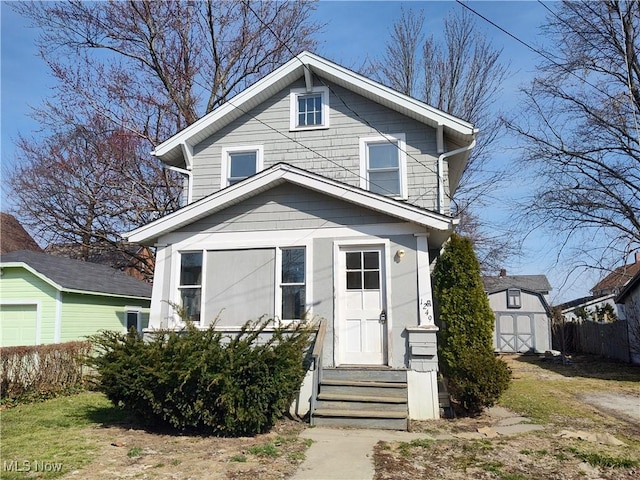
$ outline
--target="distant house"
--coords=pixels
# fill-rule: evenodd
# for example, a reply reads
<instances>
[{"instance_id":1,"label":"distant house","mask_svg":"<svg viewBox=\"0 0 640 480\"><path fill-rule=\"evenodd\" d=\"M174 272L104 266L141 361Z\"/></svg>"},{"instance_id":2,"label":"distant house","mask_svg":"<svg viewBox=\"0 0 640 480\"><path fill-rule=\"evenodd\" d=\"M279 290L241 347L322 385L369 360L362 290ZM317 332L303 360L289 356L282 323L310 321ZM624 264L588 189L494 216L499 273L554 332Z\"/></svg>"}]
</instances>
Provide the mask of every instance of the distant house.
<instances>
[{"instance_id":1,"label":"distant house","mask_svg":"<svg viewBox=\"0 0 640 480\"><path fill-rule=\"evenodd\" d=\"M40 247L14 216L0 211L0 254L3 254L19 250L30 250L38 252L43 252Z\"/></svg>"},{"instance_id":2,"label":"distant house","mask_svg":"<svg viewBox=\"0 0 640 480\"><path fill-rule=\"evenodd\" d=\"M502 353L519 353L534 352L539 353L551 349L551 314L548 302L548 294L551 289L549 282L545 275L524 275L508 276L503 269L498 276L483 276L483 284L488 296L491 307L495 314L495 323L494 346L495 350Z\"/></svg>"},{"instance_id":3,"label":"distant house","mask_svg":"<svg viewBox=\"0 0 640 480\"><path fill-rule=\"evenodd\" d=\"M627 321L629 350L631 362L636 364L640 364L640 270L631 280L627 282L625 286L617 296L615 302L623 313ZM636 253L636 262L639 256Z\"/></svg>"},{"instance_id":4,"label":"distant house","mask_svg":"<svg viewBox=\"0 0 640 480\"><path fill-rule=\"evenodd\" d=\"M580 316L586 315L586 319L598 320L595 313L599 310L609 306L619 320L624 320L626 317L625 309L618 307L616 300L616 296L620 294L630 282L640 271L640 253L636 253L633 263L624 265L617 268L600 280L591 290L591 296L584 297L570 301L560 305L562 313L567 321L574 321Z\"/></svg>"},{"instance_id":5,"label":"distant house","mask_svg":"<svg viewBox=\"0 0 640 480\"><path fill-rule=\"evenodd\" d=\"M34 345L79 340L100 330L115 330L125 332L130 326L141 330L147 326L151 292L151 285L133 278L106 266L25 250L0 255L0 346Z\"/></svg>"}]
</instances>

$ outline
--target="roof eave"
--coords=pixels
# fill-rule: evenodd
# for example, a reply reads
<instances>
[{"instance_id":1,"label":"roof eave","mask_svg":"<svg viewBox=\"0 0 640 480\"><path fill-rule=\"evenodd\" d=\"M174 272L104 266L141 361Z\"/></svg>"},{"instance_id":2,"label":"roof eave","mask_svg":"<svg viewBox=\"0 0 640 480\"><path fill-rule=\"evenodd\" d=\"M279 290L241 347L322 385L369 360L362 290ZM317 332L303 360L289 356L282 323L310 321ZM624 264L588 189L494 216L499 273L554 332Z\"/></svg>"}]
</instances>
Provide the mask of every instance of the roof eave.
<instances>
[{"instance_id":1,"label":"roof eave","mask_svg":"<svg viewBox=\"0 0 640 480\"><path fill-rule=\"evenodd\" d=\"M447 135L457 141L467 144L471 143L477 132L473 125L381 84L309 52L303 52L241 92L225 103L156 147L152 154L168 165L178 166L184 163L183 147L191 148L233 120L239 117L300 77L304 76L305 66L310 68L313 72L326 79L396 111L432 127L443 126Z\"/></svg>"}]
</instances>

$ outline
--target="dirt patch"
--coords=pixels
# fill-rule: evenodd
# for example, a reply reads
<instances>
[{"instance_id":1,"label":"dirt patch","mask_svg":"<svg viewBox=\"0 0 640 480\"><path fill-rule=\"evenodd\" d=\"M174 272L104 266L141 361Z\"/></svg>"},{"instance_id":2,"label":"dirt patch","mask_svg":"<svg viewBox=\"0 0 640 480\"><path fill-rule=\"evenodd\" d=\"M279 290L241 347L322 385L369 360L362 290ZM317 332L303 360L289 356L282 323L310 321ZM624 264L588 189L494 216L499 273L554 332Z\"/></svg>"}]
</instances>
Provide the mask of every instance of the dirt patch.
<instances>
[{"instance_id":1,"label":"dirt patch","mask_svg":"<svg viewBox=\"0 0 640 480\"><path fill-rule=\"evenodd\" d=\"M262 479L269 480L286 478L293 474L304 458L308 444L297 436L306 426L290 420L282 420L270 433L249 438L226 438L187 436L160 434L119 426L86 429L83 433L89 442L100 445L94 462L83 469L69 473L64 478L73 478L91 480L134 478L141 479L205 479L210 480L233 479Z\"/></svg>"},{"instance_id":2,"label":"dirt patch","mask_svg":"<svg viewBox=\"0 0 640 480\"><path fill-rule=\"evenodd\" d=\"M565 392L569 387L578 392L584 383L587 393L578 396L576 400L588 403L589 415L584 418L553 416L552 422L545 425L543 430L515 435L493 435L483 438L482 432L495 432L500 424L501 418L485 413L477 417L412 423L412 431L425 433L425 439L411 442L379 442L374 451L376 473L375 480L399 480L407 478L486 479L520 480L529 479L586 480L593 479L628 480L640 478L640 435L632 405L638 405L638 397L628 393L634 386L624 382L607 381L599 372L591 375L583 364L570 369L544 365L535 359L526 360L507 358L515 379L535 379L543 389L546 381ZM584 430L601 435L572 435L572 430ZM615 437L622 439L624 444L597 441L606 436L609 441ZM428 436L442 438L448 434L457 438L440 440L427 440Z\"/></svg>"}]
</instances>

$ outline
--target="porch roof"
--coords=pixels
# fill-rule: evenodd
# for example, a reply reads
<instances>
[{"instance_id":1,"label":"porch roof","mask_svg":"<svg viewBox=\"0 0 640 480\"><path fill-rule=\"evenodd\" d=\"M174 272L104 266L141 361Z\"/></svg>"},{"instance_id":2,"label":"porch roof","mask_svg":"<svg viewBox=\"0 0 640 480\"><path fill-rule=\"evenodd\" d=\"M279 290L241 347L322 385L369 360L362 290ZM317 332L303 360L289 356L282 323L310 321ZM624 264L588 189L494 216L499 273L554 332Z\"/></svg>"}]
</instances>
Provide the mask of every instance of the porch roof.
<instances>
[{"instance_id":1,"label":"porch roof","mask_svg":"<svg viewBox=\"0 0 640 480\"><path fill-rule=\"evenodd\" d=\"M153 222L122 235L131 242L149 245L155 243L160 237L261 193L287 182L372 210L397 218L402 221L411 222L424 227L437 235L436 242L441 243L447 239L457 223L457 219L412 205L350 185L345 184L287 164L281 163L258 173L236 184L218 191Z\"/></svg>"}]
</instances>

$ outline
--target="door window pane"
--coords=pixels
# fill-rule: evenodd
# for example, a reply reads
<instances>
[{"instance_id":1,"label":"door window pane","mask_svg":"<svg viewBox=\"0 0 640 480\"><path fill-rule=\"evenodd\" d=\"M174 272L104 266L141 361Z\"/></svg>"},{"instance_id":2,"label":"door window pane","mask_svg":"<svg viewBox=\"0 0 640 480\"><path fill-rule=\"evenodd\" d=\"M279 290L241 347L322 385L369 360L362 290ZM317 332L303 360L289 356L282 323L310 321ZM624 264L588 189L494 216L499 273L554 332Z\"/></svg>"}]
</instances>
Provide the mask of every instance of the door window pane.
<instances>
[{"instance_id":1,"label":"door window pane","mask_svg":"<svg viewBox=\"0 0 640 480\"><path fill-rule=\"evenodd\" d=\"M347 289L352 290L356 289L358 290L362 288L362 278L361 271L357 271L353 272L347 272L346 277Z\"/></svg>"},{"instance_id":2,"label":"door window pane","mask_svg":"<svg viewBox=\"0 0 640 480\"><path fill-rule=\"evenodd\" d=\"M379 269L379 252L363 252L364 262L364 269Z\"/></svg>"},{"instance_id":3,"label":"door window pane","mask_svg":"<svg viewBox=\"0 0 640 480\"><path fill-rule=\"evenodd\" d=\"M375 270L376 271L364 271L364 290L375 290L380 288L379 271Z\"/></svg>"},{"instance_id":4,"label":"door window pane","mask_svg":"<svg viewBox=\"0 0 640 480\"><path fill-rule=\"evenodd\" d=\"M349 252L347 253L346 254L346 268L350 270L353 269L360 269L361 267L361 256L360 252Z\"/></svg>"}]
</instances>

